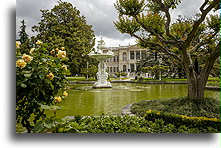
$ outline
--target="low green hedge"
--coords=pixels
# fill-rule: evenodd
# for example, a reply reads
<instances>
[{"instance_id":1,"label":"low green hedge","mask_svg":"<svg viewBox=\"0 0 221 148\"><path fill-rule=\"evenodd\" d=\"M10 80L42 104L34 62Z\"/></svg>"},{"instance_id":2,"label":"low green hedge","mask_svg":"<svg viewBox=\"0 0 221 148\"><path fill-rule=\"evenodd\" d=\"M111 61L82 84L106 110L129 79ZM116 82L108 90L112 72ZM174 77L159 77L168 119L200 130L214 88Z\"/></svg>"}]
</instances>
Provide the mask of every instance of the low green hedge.
<instances>
[{"instance_id":1,"label":"low green hedge","mask_svg":"<svg viewBox=\"0 0 221 148\"><path fill-rule=\"evenodd\" d=\"M180 115L171 113L156 111L152 110L148 110L144 116L146 120L154 121L154 120L158 119L162 119L165 123L166 124L172 124L178 127L184 125L190 128L197 128L206 129L209 127L214 128L217 132L221 131L221 126L220 119L215 118L199 117L191 117L184 115Z\"/></svg>"}]
</instances>

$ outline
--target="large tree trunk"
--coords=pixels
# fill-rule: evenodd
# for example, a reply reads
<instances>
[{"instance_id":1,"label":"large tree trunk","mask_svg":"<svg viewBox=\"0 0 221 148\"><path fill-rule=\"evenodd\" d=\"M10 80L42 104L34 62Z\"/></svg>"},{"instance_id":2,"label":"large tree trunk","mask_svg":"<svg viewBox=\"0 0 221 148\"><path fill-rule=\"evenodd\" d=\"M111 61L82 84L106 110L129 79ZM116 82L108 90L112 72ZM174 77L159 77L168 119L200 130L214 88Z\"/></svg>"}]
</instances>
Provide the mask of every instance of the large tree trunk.
<instances>
[{"instance_id":1,"label":"large tree trunk","mask_svg":"<svg viewBox=\"0 0 221 148\"><path fill-rule=\"evenodd\" d=\"M187 75L188 91L188 97L191 98L196 99L200 99L204 97L204 93L207 81L210 73L216 60L219 56L219 50L220 48L218 44L217 46L214 50L211 55L206 62L204 67L203 68L200 72L195 70L195 69L192 62L191 58L186 52L182 52L184 53L183 55L184 59L184 63L183 63L185 71Z\"/></svg>"},{"instance_id":2,"label":"large tree trunk","mask_svg":"<svg viewBox=\"0 0 221 148\"><path fill-rule=\"evenodd\" d=\"M206 85L206 84L208 77L205 76L204 78L200 78L198 74L197 76L196 74L194 75L188 75L187 79L188 85L188 98L196 99L200 99L204 97L204 93Z\"/></svg>"}]
</instances>

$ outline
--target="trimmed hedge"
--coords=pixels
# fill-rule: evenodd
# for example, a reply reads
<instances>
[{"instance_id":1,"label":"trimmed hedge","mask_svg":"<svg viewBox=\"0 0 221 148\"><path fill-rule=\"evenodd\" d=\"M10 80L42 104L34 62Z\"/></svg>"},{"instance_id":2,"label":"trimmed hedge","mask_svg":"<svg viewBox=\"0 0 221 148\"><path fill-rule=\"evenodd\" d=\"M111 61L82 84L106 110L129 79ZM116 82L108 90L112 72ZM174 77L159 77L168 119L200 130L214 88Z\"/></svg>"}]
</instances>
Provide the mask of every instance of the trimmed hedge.
<instances>
[{"instance_id":1,"label":"trimmed hedge","mask_svg":"<svg viewBox=\"0 0 221 148\"><path fill-rule=\"evenodd\" d=\"M154 121L154 120L158 119L162 119L165 123L166 124L172 124L178 127L184 125L190 128L197 128L206 129L209 127L214 128L217 132L221 131L221 125L220 120L216 118L198 117L191 117L184 115L180 115L171 113L156 111L152 110L148 110L144 116L146 120Z\"/></svg>"}]
</instances>

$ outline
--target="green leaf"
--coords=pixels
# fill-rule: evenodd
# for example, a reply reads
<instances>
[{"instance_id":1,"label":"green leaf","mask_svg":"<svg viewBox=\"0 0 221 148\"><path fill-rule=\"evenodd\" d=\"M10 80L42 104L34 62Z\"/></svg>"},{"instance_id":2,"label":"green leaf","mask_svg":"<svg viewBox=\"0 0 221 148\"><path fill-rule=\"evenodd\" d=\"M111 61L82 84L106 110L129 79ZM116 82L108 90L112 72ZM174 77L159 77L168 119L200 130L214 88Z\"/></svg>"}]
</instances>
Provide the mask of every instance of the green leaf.
<instances>
[{"instance_id":1,"label":"green leaf","mask_svg":"<svg viewBox=\"0 0 221 148\"><path fill-rule=\"evenodd\" d=\"M31 77L32 73L28 73L30 74L24 74L25 77Z\"/></svg>"},{"instance_id":2,"label":"green leaf","mask_svg":"<svg viewBox=\"0 0 221 148\"><path fill-rule=\"evenodd\" d=\"M51 129L54 125L54 121L50 119L48 121L47 119L44 123L44 127Z\"/></svg>"},{"instance_id":3,"label":"green leaf","mask_svg":"<svg viewBox=\"0 0 221 148\"><path fill-rule=\"evenodd\" d=\"M39 132L43 131L44 127L43 124L44 126L44 121L40 121L37 123L36 124L33 129L33 132L36 133L41 133Z\"/></svg>"},{"instance_id":4,"label":"green leaf","mask_svg":"<svg viewBox=\"0 0 221 148\"><path fill-rule=\"evenodd\" d=\"M28 74L32 72L32 71L23 70L22 73L24 74Z\"/></svg>"},{"instance_id":5,"label":"green leaf","mask_svg":"<svg viewBox=\"0 0 221 148\"><path fill-rule=\"evenodd\" d=\"M22 83L21 86L22 88L26 88L28 86L26 84Z\"/></svg>"},{"instance_id":6,"label":"green leaf","mask_svg":"<svg viewBox=\"0 0 221 148\"><path fill-rule=\"evenodd\" d=\"M47 60L46 58L41 58L41 61L45 63Z\"/></svg>"},{"instance_id":7,"label":"green leaf","mask_svg":"<svg viewBox=\"0 0 221 148\"><path fill-rule=\"evenodd\" d=\"M46 110L50 109L50 106L46 105L41 105L41 109L45 109Z\"/></svg>"}]
</instances>

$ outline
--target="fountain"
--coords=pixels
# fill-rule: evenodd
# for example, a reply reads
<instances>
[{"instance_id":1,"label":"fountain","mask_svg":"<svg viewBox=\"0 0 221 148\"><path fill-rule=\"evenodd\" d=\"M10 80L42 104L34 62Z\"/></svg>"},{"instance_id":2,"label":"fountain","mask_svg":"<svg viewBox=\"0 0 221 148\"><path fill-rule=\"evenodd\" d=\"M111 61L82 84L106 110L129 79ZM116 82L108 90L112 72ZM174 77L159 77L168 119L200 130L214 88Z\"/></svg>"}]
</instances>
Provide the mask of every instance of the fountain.
<instances>
[{"instance_id":1,"label":"fountain","mask_svg":"<svg viewBox=\"0 0 221 148\"><path fill-rule=\"evenodd\" d=\"M88 55L92 58L96 58L99 62L98 67L97 77L98 81L94 84L93 88L110 88L112 87L111 83L107 81L108 77L108 73L106 71L106 64L104 63L104 59L105 60L115 55L114 54L112 51L108 50L108 52L107 53L103 53L102 49L108 49L104 46L105 44L104 40L102 40L102 36L100 41L98 41L97 51L93 51Z\"/></svg>"}]
</instances>

